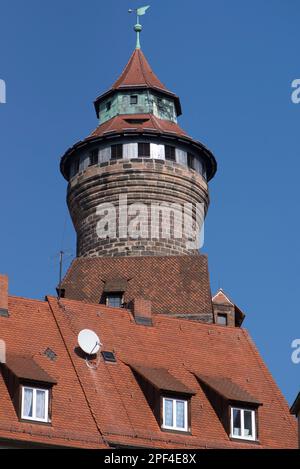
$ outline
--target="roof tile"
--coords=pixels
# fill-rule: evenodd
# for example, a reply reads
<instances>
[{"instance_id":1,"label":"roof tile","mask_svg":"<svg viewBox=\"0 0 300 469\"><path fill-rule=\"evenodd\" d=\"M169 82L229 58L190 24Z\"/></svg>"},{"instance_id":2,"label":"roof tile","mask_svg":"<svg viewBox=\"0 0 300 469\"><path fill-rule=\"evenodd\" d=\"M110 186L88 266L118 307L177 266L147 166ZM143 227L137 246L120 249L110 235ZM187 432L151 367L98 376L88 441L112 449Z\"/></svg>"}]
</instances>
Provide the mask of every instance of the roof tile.
<instances>
[{"instance_id":1,"label":"roof tile","mask_svg":"<svg viewBox=\"0 0 300 469\"><path fill-rule=\"evenodd\" d=\"M117 89L126 87L143 86L160 89L164 91L168 91L165 86L157 77L152 70L148 62L143 53L141 49L135 49L132 54L126 66L121 75L112 86L113 89Z\"/></svg>"},{"instance_id":2,"label":"roof tile","mask_svg":"<svg viewBox=\"0 0 300 469\"><path fill-rule=\"evenodd\" d=\"M12 372L19 378L29 380L41 382L53 384L57 383L56 379L52 377L44 370L30 357L14 356L10 356L7 361L6 365L9 369Z\"/></svg>"},{"instance_id":3,"label":"roof tile","mask_svg":"<svg viewBox=\"0 0 300 469\"><path fill-rule=\"evenodd\" d=\"M181 129L179 125L171 121L160 119L152 114L142 114L136 115L134 120L132 114L126 114L122 115L118 115L98 126L90 135L87 139L94 137L99 137L104 135L108 132L120 132L131 131L142 132L150 130L161 133L174 133L179 136L186 137L187 135L185 131Z\"/></svg>"},{"instance_id":4,"label":"roof tile","mask_svg":"<svg viewBox=\"0 0 300 469\"><path fill-rule=\"evenodd\" d=\"M203 383L227 400L232 401L238 401L243 402L249 404L259 405L262 403L253 397L245 390L228 378L223 377L209 376L205 376L200 374L196 374L197 378Z\"/></svg>"},{"instance_id":5,"label":"roof tile","mask_svg":"<svg viewBox=\"0 0 300 469\"><path fill-rule=\"evenodd\" d=\"M143 378L150 382L153 386L159 390L164 391L174 392L180 394L186 394L191 395L195 394L195 392L175 378L164 368L150 368L143 365L128 364L129 366Z\"/></svg>"}]
</instances>

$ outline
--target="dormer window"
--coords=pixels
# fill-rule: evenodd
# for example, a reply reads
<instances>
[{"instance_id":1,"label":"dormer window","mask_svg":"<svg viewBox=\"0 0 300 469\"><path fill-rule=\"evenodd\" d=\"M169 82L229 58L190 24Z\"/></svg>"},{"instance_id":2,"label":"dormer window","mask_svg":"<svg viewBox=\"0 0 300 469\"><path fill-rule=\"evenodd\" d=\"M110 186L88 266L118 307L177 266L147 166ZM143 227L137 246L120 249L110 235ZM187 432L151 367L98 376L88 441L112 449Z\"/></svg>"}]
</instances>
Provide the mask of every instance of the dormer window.
<instances>
[{"instance_id":1,"label":"dormer window","mask_svg":"<svg viewBox=\"0 0 300 469\"><path fill-rule=\"evenodd\" d=\"M112 278L106 280L104 286L102 295L99 303L103 303L110 307L119 308L123 306L124 300L124 295L127 288L127 278L116 277Z\"/></svg>"},{"instance_id":2,"label":"dormer window","mask_svg":"<svg viewBox=\"0 0 300 469\"><path fill-rule=\"evenodd\" d=\"M109 111L111 108L111 101L108 101L106 104L106 111Z\"/></svg>"},{"instance_id":3,"label":"dormer window","mask_svg":"<svg viewBox=\"0 0 300 469\"><path fill-rule=\"evenodd\" d=\"M248 391L228 378L217 376L207 376L196 374L203 390L220 420L226 432L230 438L234 439L258 441L257 424L259 414L258 409L262 403L251 395Z\"/></svg>"},{"instance_id":4,"label":"dormer window","mask_svg":"<svg viewBox=\"0 0 300 469\"><path fill-rule=\"evenodd\" d=\"M16 414L20 421L28 421L47 424L50 424L51 418L50 406L52 393L52 387L58 382L53 378L30 357L13 356L9 356L4 368L3 373ZM47 358L43 357L43 366L49 366Z\"/></svg>"},{"instance_id":5,"label":"dormer window","mask_svg":"<svg viewBox=\"0 0 300 469\"><path fill-rule=\"evenodd\" d=\"M225 313L218 313L217 316L217 324L221 325L226 326L228 325L228 321L227 314Z\"/></svg>"},{"instance_id":6,"label":"dormer window","mask_svg":"<svg viewBox=\"0 0 300 469\"><path fill-rule=\"evenodd\" d=\"M31 420L41 422L49 422L49 390L47 389L36 388L32 387L22 386L22 391L21 418L27 420Z\"/></svg>"},{"instance_id":7,"label":"dormer window","mask_svg":"<svg viewBox=\"0 0 300 469\"><path fill-rule=\"evenodd\" d=\"M151 368L132 364L130 366L145 396L157 422L162 431L190 432L191 426L191 414L190 409L192 396L196 393L176 378L167 370L163 368Z\"/></svg>"},{"instance_id":8,"label":"dormer window","mask_svg":"<svg viewBox=\"0 0 300 469\"><path fill-rule=\"evenodd\" d=\"M107 293L106 296L106 305L112 307L116 308L120 308L122 307L123 299L123 294L121 293Z\"/></svg>"},{"instance_id":9,"label":"dormer window","mask_svg":"<svg viewBox=\"0 0 300 469\"><path fill-rule=\"evenodd\" d=\"M187 400L171 398L167 397L163 397L163 419L162 428L165 429L180 431L188 431L188 402Z\"/></svg>"},{"instance_id":10,"label":"dormer window","mask_svg":"<svg viewBox=\"0 0 300 469\"><path fill-rule=\"evenodd\" d=\"M256 431L255 412L254 410L246 409L231 407L231 438L237 438L247 440L256 440Z\"/></svg>"},{"instance_id":11,"label":"dormer window","mask_svg":"<svg viewBox=\"0 0 300 469\"><path fill-rule=\"evenodd\" d=\"M138 96L136 95L131 95L130 98L130 104L133 105L134 105L138 104Z\"/></svg>"}]
</instances>

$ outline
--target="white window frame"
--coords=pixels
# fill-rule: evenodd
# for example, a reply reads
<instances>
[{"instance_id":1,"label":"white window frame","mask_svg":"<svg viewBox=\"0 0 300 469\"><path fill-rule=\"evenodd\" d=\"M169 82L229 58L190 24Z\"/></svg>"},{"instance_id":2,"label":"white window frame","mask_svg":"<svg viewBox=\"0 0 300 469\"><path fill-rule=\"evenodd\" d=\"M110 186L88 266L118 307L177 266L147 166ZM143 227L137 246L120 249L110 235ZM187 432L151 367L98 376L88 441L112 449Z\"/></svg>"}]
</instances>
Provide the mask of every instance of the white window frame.
<instances>
[{"instance_id":1,"label":"white window frame","mask_svg":"<svg viewBox=\"0 0 300 469\"><path fill-rule=\"evenodd\" d=\"M188 430L188 401L184 399L168 397L163 397L162 402L162 409L163 419L162 428L165 429L187 432ZM177 427L176 424L176 402L183 402L184 404L184 427ZM165 424L165 401L167 400L171 400L172 402L173 418L173 426L169 426Z\"/></svg>"},{"instance_id":2,"label":"white window frame","mask_svg":"<svg viewBox=\"0 0 300 469\"><path fill-rule=\"evenodd\" d=\"M44 388L38 388L24 385L22 388L21 410L21 418L25 420L29 420L41 422L49 422L49 390ZM43 418L36 417L36 397L37 391L40 391L45 392L45 418L41 419ZM32 416L25 416L24 413L24 407L25 389L28 389L33 391L32 413Z\"/></svg>"},{"instance_id":3,"label":"white window frame","mask_svg":"<svg viewBox=\"0 0 300 469\"><path fill-rule=\"evenodd\" d=\"M256 414L255 410L249 409L247 408L231 407L230 415L231 419L231 432L230 437L232 438L245 440L249 440L253 441L256 440ZM237 410L241 412L241 435L234 435L233 430L233 410ZM251 412L252 435L245 435L244 418L244 412L246 411Z\"/></svg>"}]
</instances>

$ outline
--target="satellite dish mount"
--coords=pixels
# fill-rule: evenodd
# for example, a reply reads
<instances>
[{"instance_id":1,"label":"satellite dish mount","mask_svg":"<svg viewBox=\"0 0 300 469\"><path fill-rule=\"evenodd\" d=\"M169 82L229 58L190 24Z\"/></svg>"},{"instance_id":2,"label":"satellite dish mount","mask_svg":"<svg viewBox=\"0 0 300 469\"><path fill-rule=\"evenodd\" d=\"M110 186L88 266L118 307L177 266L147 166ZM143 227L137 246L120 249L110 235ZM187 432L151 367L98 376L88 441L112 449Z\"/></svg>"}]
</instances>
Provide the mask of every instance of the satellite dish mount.
<instances>
[{"instance_id":1,"label":"satellite dish mount","mask_svg":"<svg viewBox=\"0 0 300 469\"><path fill-rule=\"evenodd\" d=\"M102 345L98 336L95 332L89 329L84 329L79 332L78 337L78 343L80 348L86 355L85 359L88 367L95 369L97 368L99 363L100 357L98 357L95 364L95 358L94 356L98 354Z\"/></svg>"}]
</instances>

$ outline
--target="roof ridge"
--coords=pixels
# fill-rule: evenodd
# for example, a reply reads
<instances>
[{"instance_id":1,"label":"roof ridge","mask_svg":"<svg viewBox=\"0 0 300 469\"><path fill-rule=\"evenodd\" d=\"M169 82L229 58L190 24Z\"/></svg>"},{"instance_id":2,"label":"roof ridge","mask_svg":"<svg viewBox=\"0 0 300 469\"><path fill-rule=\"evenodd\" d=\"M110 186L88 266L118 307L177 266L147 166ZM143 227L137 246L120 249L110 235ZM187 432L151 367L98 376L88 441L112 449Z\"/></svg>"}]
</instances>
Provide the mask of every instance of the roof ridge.
<instances>
[{"instance_id":1,"label":"roof ridge","mask_svg":"<svg viewBox=\"0 0 300 469\"><path fill-rule=\"evenodd\" d=\"M36 302L44 304L48 303L45 300L33 298L29 298L22 296L13 295L9 294L8 297L9 299L24 300L29 301Z\"/></svg>"},{"instance_id":2,"label":"roof ridge","mask_svg":"<svg viewBox=\"0 0 300 469\"><path fill-rule=\"evenodd\" d=\"M141 50L138 50L138 58L139 60L142 73L143 76L146 84L149 86L150 84L147 78L142 59L143 58L143 54Z\"/></svg>"}]
</instances>

